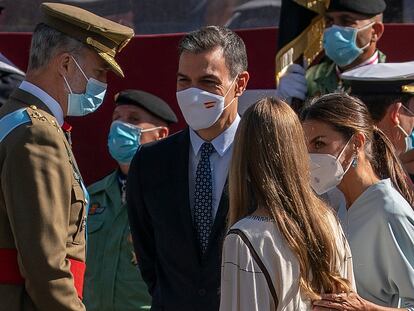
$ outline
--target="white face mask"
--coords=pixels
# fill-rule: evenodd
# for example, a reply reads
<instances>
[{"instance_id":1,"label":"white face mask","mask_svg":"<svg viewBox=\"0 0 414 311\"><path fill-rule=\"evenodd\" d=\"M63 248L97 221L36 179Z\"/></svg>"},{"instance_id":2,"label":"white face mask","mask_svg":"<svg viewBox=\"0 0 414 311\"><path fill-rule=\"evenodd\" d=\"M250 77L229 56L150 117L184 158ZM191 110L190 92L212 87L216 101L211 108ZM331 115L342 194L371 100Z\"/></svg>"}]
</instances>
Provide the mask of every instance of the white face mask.
<instances>
[{"instance_id":1,"label":"white face mask","mask_svg":"<svg viewBox=\"0 0 414 311\"><path fill-rule=\"evenodd\" d=\"M309 154L311 161L311 185L314 191L319 195L323 194L337 186L342 181L343 177L349 169L352 163L352 158L349 164L345 171L342 166L339 159L340 159L344 151L348 145L351 139L350 139L337 157L335 157L329 154L319 154L311 153Z\"/></svg>"},{"instance_id":2,"label":"white face mask","mask_svg":"<svg viewBox=\"0 0 414 311\"><path fill-rule=\"evenodd\" d=\"M224 96L219 95L205 91L201 89L193 87L180 91L175 92L178 104L188 125L194 130L206 129L212 126L220 117L225 109L233 103L236 97L227 105L225 107L225 99L237 78L237 76L232 83Z\"/></svg>"}]
</instances>

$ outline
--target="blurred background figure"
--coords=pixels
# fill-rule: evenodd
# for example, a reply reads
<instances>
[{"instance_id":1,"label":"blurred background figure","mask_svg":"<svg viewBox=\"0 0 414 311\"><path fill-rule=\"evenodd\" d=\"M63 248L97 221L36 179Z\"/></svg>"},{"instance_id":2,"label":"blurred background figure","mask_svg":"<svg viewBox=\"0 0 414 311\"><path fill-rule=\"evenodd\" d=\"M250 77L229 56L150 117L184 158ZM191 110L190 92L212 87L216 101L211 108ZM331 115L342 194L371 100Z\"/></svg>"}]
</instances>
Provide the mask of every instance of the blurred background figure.
<instances>
[{"instance_id":1,"label":"blurred background figure","mask_svg":"<svg viewBox=\"0 0 414 311\"><path fill-rule=\"evenodd\" d=\"M281 4L281 0L251 0L244 3L234 7L232 17L226 22L225 26L231 29L242 29L246 28L267 27L277 27L279 24L279 19Z\"/></svg>"},{"instance_id":2,"label":"blurred background figure","mask_svg":"<svg viewBox=\"0 0 414 311\"><path fill-rule=\"evenodd\" d=\"M76 6L87 10L111 20L129 27L134 28L134 16L132 8L132 4L133 0L118 0L114 1L106 0L61 0L56 2L61 2L67 4Z\"/></svg>"},{"instance_id":3,"label":"blurred background figure","mask_svg":"<svg viewBox=\"0 0 414 311\"><path fill-rule=\"evenodd\" d=\"M118 168L110 174L88 188L91 204L88 217L88 231L87 268L85 276L84 293L84 303L89 311L100 311L121 310L126 311L149 310L151 305L151 299L146 285L142 278L137 265L138 261L134 253L129 226L126 205L126 180L131 160L142 144L162 139L169 134L169 125L177 122L177 117L166 102L154 95L140 90L125 90L115 96L115 107L112 117L113 121L108 136L108 148L111 155L118 164Z\"/></svg>"},{"instance_id":4,"label":"blurred background figure","mask_svg":"<svg viewBox=\"0 0 414 311\"><path fill-rule=\"evenodd\" d=\"M0 51L0 107L5 103L14 89L19 86L24 79L25 73L18 68L8 59ZM5 0L0 0L0 28L5 22L6 11L5 4Z\"/></svg>"},{"instance_id":5,"label":"blurred background figure","mask_svg":"<svg viewBox=\"0 0 414 311\"><path fill-rule=\"evenodd\" d=\"M0 52L0 108L6 102L13 90L15 90L21 83L24 79L25 73L19 69L9 60Z\"/></svg>"},{"instance_id":6,"label":"blurred background figure","mask_svg":"<svg viewBox=\"0 0 414 311\"><path fill-rule=\"evenodd\" d=\"M414 152L413 147L414 111L414 62L405 62L401 63L394 63L374 64L363 68L361 67L342 74L342 78L349 83L351 90L351 94L357 96L366 104L371 115L375 123L387 136L393 144L397 154L401 159L405 169L410 175L414 175Z\"/></svg>"}]
</instances>

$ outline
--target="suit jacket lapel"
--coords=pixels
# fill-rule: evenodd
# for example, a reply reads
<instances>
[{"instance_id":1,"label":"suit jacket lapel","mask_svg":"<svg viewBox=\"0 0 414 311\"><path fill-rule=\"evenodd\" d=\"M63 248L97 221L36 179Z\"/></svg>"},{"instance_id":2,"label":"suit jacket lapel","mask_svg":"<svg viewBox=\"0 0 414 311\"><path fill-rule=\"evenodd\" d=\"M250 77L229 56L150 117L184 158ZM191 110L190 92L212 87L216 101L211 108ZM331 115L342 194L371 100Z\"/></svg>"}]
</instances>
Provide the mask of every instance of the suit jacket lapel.
<instances>
[{"instance_id":1,"label":"suit jacket lapel","mask_svg":"<svg viewBox=\"0 0 414 311\"><path fill-rule=\"evenodd\" d=\"M190 206L189 189L189 154L190 140L188 127L187 129L186 127L176 141L176 152L171 158L171 166L174 170L171 179L174 183L170 190L177 193L180 217L183 222L183 229L191 242L192 241L194 252L193 256L199 256L199 250L198 243L194 229Z\"/></svg>"}]
</instances>

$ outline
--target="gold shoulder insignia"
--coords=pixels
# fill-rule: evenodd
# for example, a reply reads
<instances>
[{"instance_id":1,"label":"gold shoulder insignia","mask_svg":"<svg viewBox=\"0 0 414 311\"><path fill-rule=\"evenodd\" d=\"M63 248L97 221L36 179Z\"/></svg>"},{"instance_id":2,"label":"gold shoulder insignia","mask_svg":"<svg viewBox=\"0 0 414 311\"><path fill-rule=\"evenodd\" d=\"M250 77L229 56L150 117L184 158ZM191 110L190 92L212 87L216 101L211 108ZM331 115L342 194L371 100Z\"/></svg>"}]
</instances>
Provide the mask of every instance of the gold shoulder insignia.
<instances>
[{"instance_id":1,"label":"gold shoulder insignia","mask_svg":"<svg viewBox=\"0 0 414 311\"><path fill-rule=\"evenodd\" d=\"M45 122L49 123L51 125L56 128L58 132L61 130L55 118L46 112L37 108L38 107L34 105L30 105L27 111L32 121Z\"/></svg>"}]
</instances>

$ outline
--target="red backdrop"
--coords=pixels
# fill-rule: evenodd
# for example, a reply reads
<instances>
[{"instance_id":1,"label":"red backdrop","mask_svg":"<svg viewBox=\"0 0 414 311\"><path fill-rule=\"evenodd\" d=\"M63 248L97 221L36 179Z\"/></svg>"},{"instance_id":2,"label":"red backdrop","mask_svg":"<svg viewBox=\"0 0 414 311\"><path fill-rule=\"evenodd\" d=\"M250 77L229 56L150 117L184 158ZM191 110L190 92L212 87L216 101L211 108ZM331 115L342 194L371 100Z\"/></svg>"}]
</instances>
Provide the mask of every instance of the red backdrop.
<instances>
[{"instance_id":1,"label":"red backdrop","mask_svg":"<svg viewBox=\"0 0 414 311\"><path fill-rule=\"evenodd\" d=\"M172 129L173 133L184 126L183 118L178 108L175 97L177 62L177 47L181 34L174 34L170 35L146 36L136 36L117 58L125 73L126 79L121 79L110 73L109 86L105 102L101 108L95 113L82 118L68 118L68 122L73 125L73 148L81 171L87 184L96 181L111 171L116 165L110 157L106 147L106 139L113 109L113 95L118 91L129 88L135 88L154 93L168 102L172 107L179 117L180 123ZM249 62L249 72L251 76L248 88L255 89L270 88L274 87L274 58L276 51L277 29L269 28L265 29L246 30L238 32L246 43ZM388 61L405 61L414 60L414 52L412 40L414 36L414 25L388 24L379 45L380 49L388 55ZM0 51L20 68L24 70L27 66L30 41L30 33L0 33Z\"/></svg>"}]
</instances>

